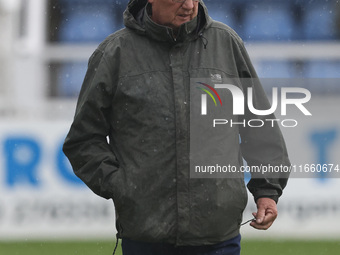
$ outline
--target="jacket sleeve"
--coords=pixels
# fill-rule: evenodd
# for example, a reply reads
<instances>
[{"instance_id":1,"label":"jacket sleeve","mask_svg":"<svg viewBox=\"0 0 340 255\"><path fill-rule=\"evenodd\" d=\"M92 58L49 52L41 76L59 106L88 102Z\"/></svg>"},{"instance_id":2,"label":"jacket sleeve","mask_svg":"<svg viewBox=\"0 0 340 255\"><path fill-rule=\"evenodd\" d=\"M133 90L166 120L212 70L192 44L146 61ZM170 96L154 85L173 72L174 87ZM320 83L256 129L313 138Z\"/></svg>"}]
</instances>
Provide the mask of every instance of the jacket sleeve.
<instances>
[{"instance_id":1,"label":"jacket sleeve","mask_svg":"<svg viewBox=\"0 0 340 255\"><path fill-rule=\"evenodd\" d=\"M76 175L96 194L105 198L112 198L112 184L119 166L116 158L107 140L110 129L109 117L111 109L113 84L115 84L114 74L115 72L114 68L108 64L101 50L97 49L90 58L88 68L80 93L77 104L75 116L72 124L63 146L63 150L70 162Z\"/></svg>"},{"instance_id":2,"label":"jacket sleeve","mask_svg":"<svg viewBox=\"0 0 340 255\"><path fill-rule=\"evenodd\" d=\"M245 116L241 116L247 121L253 119L262 120L264 124L262 127L250 127L248 124L240 129L241 143L241 152L249 167L255 166L259 168L264 166L279 167L285 167L285 170L290 169L290 163L284 139L280 129L276 121L265 121L268 120L276 120L274 114L263 116L256 115L250 112L247 105L247 100L245 100ZM252 87L252 96L254 108L260 110L266 110L271 108L270 104L251 62L242 42L238 46L241 56L238 65L239 75L243 88L245 98L248 98L247 91L247 87ZM262 197L266 197L271 198L277 202L288 181L289 172L280 171L279 173L251 173L252 178L247 185L249 191L253 194L255 201Z\"/></svg>"}]
</instances>

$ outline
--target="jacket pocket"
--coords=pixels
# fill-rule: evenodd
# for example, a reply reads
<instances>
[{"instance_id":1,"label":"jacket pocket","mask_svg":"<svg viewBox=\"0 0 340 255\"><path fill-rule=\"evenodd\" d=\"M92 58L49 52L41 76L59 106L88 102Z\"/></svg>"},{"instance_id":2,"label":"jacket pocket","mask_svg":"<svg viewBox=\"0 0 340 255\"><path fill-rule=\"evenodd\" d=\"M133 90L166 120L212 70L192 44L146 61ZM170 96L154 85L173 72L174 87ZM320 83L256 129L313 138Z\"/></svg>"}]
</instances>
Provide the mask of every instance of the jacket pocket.
<instances>
[{"instance_id":1,"label":"jacket pocket","mask_svg":"<svg viewBox=\"0 0 340 255\"><path fill-rule=\"evenodd\" d=\"M124 196L125 192L124 187L127 185L124 185L125 181L124 182L125 179L123 174L123 170L121 168L117 168L119 169L113 173L110 179L109 186L110 184L111 197L113 200L115 207L119 207L120 204L122 204L122 199Z\"/></svg>"}]
</instances>

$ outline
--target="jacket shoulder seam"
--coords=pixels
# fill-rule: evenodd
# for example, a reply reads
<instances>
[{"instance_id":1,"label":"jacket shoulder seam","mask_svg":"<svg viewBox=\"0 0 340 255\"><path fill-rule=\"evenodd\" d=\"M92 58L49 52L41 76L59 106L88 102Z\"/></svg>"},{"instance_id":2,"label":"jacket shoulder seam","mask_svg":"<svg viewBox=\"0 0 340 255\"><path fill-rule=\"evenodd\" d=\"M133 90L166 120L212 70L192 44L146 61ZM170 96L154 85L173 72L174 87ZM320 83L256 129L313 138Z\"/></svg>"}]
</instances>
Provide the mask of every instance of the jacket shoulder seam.
<instances>
[{"instance_id":1,"label":"jacket shoulder seam","mask_svg":"<svg viewBox=\"0 0 340 255\"><path fill-rule=\"evenodd\" d=\"M235 41L240 51L242 51L242 45L244 44L242 39L232 28L225 24L221 22L215 21L215 20L211 23L213 24L209 27L212 29L215 29L220 30L229 34L231 38Z\"/></svg>"}]
</instances>

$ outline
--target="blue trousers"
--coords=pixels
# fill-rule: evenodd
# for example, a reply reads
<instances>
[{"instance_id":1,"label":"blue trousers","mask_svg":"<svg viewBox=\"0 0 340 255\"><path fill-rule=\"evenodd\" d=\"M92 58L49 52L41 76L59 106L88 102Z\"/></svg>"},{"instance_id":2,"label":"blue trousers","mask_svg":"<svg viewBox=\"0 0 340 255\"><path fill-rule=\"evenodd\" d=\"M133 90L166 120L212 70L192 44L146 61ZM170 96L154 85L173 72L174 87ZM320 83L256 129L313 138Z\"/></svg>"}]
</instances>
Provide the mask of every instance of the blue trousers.
<instances>
[{"instance_id":1,"label":"blue trousers","mask_svg":"<svg viewBox=\"0 0 340 255\"><path fill-rule=\"evenodd\" d=\"M221 243L216 244L212 245L200 246L175 246L170 244L158 243L148 243L135 241L127 239L122 238L122 247L123 255L214 255L240 255L241 246L240 248L241 235L236 236L236 237Z\"/></svg>"}]
</instances>

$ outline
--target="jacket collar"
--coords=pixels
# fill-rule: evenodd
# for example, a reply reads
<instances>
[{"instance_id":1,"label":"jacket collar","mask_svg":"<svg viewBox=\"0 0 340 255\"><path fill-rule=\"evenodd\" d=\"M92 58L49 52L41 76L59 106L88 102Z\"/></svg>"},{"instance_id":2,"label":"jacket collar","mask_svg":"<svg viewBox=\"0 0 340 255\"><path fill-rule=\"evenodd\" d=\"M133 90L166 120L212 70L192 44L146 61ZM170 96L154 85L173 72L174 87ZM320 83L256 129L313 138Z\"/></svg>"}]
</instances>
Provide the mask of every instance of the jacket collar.
<instances>
[{"instance_id":1,"label":"jacket collar","mask_svg":"<svg viewBox=\"0 0 340 255\"><path fill-rule=\"evenodd\" d=\"M137 33L141 34L146 35L156 40L164 42L169 42L173 44L177 43L191 40L197 38L200 33L211 24L211 19L208 14L207 9L202 0L200 0L198 13L198 17L197 17L191 21L184 24L180 27L176 37L175 37L171 28L157 24L150 18L151 10L151 4L149 4L147 0L130 0L126 9L124 13L124 22L125 26L133 30Z\"/></svg>"},{"instance_id":2,"label":"jacket collar","mask_svg":"<svg viewBox=\"0 0 340 255\"><path fill-rule=\"evenodd\" d=\"M147 3L146 7L144 8L143 23L145 30L147 35L157 40L166 42L167 41L176 43L177 42L183 42L191 38L195 33L197 27L197 23L198 19L197 17L190 21L181 25L178 30L177 35L172 28L155 23L151 18L152 11L151 4Z\"/></svg>"}]
</instances>

